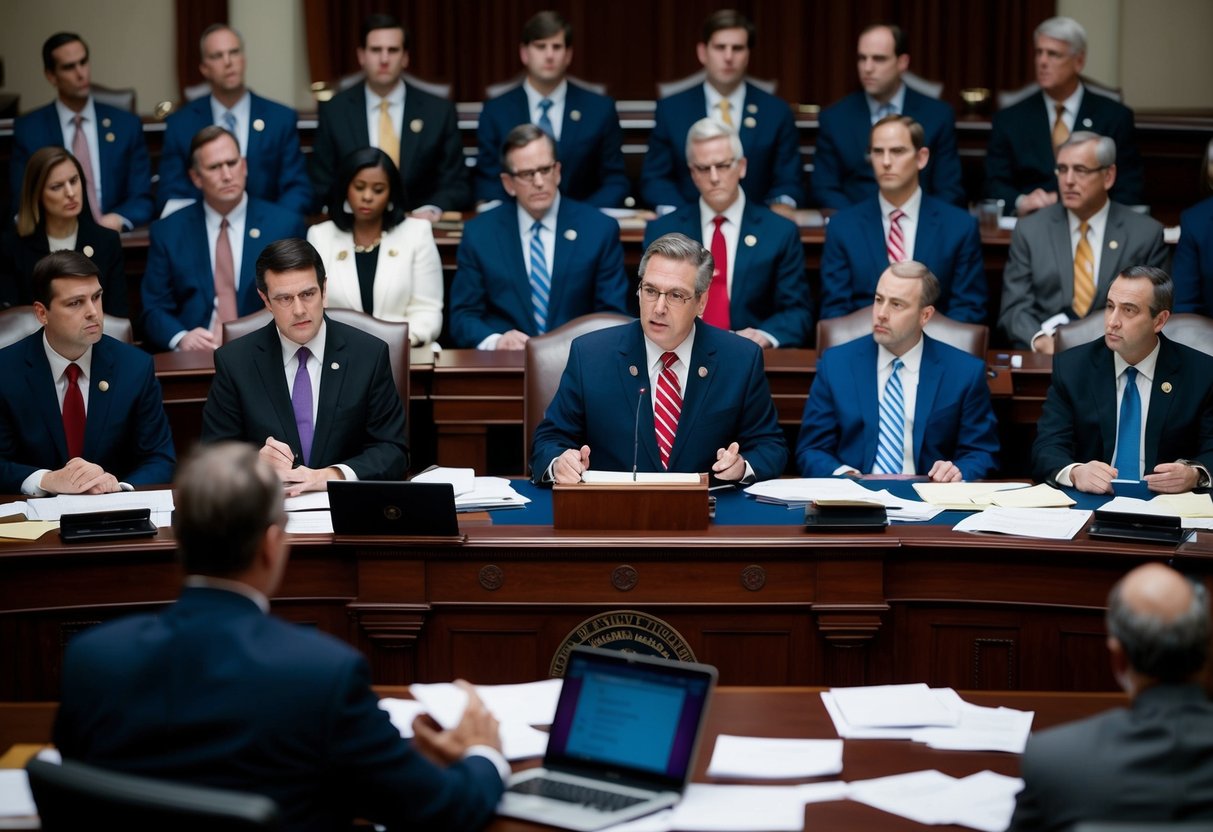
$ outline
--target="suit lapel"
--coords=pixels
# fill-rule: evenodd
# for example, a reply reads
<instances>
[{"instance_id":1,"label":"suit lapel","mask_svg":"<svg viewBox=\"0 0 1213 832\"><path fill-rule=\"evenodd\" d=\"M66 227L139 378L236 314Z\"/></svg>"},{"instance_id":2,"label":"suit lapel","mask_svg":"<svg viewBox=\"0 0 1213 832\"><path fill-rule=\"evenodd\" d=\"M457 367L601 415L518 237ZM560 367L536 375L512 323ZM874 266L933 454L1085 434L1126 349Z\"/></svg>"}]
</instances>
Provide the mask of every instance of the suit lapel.
<instances>
[{"instance_id":1,"label":"suit lapel","mask_svg":"<svg viewBox=\"0 0 1213 832\"><path fill-rule=\"evenodd\" d=\"M31 396L30 402L39 412L40 420L46 427L46 432L56 451L55 458L61 461L56 467L60 467L68 460L65 432L55 383L43 345L41 330L36 334L25 339L26 349L26 380Z\"/></svg>"},{"instance_id":2,"label":"suit lapel","mask_svg":"<svg viewBox=\"0 0 1213 832\"><path fill-rule=\"evenodd\" d=\"M571 261L576 248L577 230L571 223L570 211L567 206L567 200L562 199L560 208L557 215L556 232L552 269L550 273L551 281L548 309L549 330L551 321L561 319L560 313L569 281L567 275L571 267Z\"/></svg>"},{"instance_id":3,"label":"suit lapel","mask_svg":"<svg viewBox=\"0 0 1213 832\"><path fill-rule=\"evenodd\" d=\"M866 336L863 348L859 353L857 365L848 376L863 423L863 460L862 473L870 473L874 465L879 435L879 405L877 363L878 352L876 343L871 336Z\"/></svg>"},{"instance_id":4,"label":"suit lapel","mask_svg":"<svg viewBox=\"0 0 1213 832\"><path fill-rule=\"evenodd\" d=\"M402 122L399 129L400 145L401 173L406 183L416 177L415 161L423 132L427 126L424 121L420 105L420 96L417 90L406 84L406 91ZM412 130L414 124L418 125L418 130Z\"/></svg>"},{"instance_id":5,"label":"suit lapel","mask_svg":"<svg viewBox=\"0 0 1213 832\"><path fill-rule=\"evenodd\" d=\"M621 400L639 408L637 419L637 470L662 471L656 440L653 413L653 391L649 382L649 372L647 355L641 327L638 322L632 325L619 347L618 376ZM647 390L640 398L637 391L642 387ZM631 374L633 366L637 371L636 375Z\"/></svg>"},{"instance_id":6,"label":"suit lapel","mask_svg":"<svg viewBox=\"0 0 1213 832\"><path fill-rule=\"evenodd\" d=\"M1095 400L1094 404L1099 421L1102 444L1102 452L1099 459L1112 463L1117 434L1116 390L1117 383L1112 350L1102 347L1093 352L1092 357L1091 378L1095 380L1091 390Z\"/></svg>"},{"instance_id":7,"label":"suit lapel","mask_svg":"<svg viewBox=\"0 0 1213 832\"><path fill-rule=\"evenodd\" d=\"M344 379L348 373L345 363L346 340L342 331L326 318L326 339L325 354L321 358L321 375L319 397L312 452L312 459L324 459L333 457L327 450L328 438L336 433L330 429L330 421L338 409L338 404L341 400Z\"/></svg>"},{"instance_id":8,"label":"suit lapel","mask_svg":"<svg viewBox=\"0 0 1213 832\"><path fill-rule=\"evenodd\" d=\"M718 365L715 347L708 344L705 332L707 325L697 320L695 324L696 336L687 373L686 388L683 392L683 402L676 434L670 457L670 470L677 470L679 459L688 445L693 448L685 453L695 453L695 424L710 397L718 369ZM709 449L712 453L717 449Z\"/></svg>"},{"instance_id":9,"label":"suit lapel","mask_svg":"<svg viewBox=\"0 0 1213 832\"><path fill-rule=\"evenodd\" d=\"M1060 277L1062 299L1061 310L1071 310L1074 302L1073 287L1073 274L1074 252L1072 248L1068 212L1059 205L1051 217L1048 232L1054 250L1053 254L1055 263L1061 264ZM1068 263L1068 275L1065 267Z\"/></svg>"},{"instance_id":10,"label":"suit lapel","mask_svg":"<svg viewBox=\"0 0 1213 832\"><path fill-rule=\"evenodd\" d=\"M580 91L570 82L566 88L566 95L562 123L560 127L560 140L557 144L558 153L557 158L563 161L570 155L569 151L574 148L579 147L582 140L582 134L580 114ZM574 118L570 115L576 110L579 114L578 118ZM528 113L524 121L530 121ZM525 92L523 94L525 102Z\"/></svg>"},{"instance_id":11,"label":"suit lapel","mask_svg":"<svg viewBox=\"0 0 1213 832\"><path fill-rule=\"evenodd\" d=\"M517 217L516 203L506 203L515 210L508 209L495 212L500 224L495 236L498 244L498 261L507 272L509 290L514 294L517 307L523 311L522 319L528 323L524 330L533 336L538 334L534 321L528 266L529 259L522 246ZM549 314L552 307L549 302Z\"/></svg>"},{"instance_id":12,"label":"suit lapel","mask_svg":"<svg viewBox=\"0 0 1213 832\"><path fill-rule=\"evenodd\" d=\"M103 201L101 209L104 214L107 206L117 204L113 194L117 191L115 148L115 143L106 138L114 135L115 126L110 114L99 104L95 104L97 141L100 169L98 175L102 187Z\"/></svg>"},{"instance_id":13,"label":"suit lapel","mask_svg":"<svg viewBox=\"0 0 1213 832\"><path fill-rule=\"evenodd\" d=\"M857 284L867 286L870 290L865 294L874 295L876 284L880 276L888 266L889 259L883 225L883 217L878 199L871 198L862 202L864 215L862 225L866 252L869 258L869 263L865 274L854 275Z\"/></svg>"},{"instance_id":14,"label":"suit lapel","mask_svg":"<svg viewBox=\"0 0 1213 832\"><path fill-rule=\"evenodd\" d=\"M1152 471L1159 462L1158 453L1161 442L1163 427L1168 424L1169 413L1174 397L1171 393L1173 382L1182 372L1182 363L1169 341L1160 334L1161 344L1151 387L1150 403L1146 421L1143 475ZM1161 388L1164 384L1168 385L1166 391Z\"/></svg>"},{"instance_id":15,"label":"suit lapel","mask_svg":"<svg viewBox=\"0 0 1213 832\"><path fill-rule=\"evenodd\" d=\"M738 132L743 148L747 150L753 146L753 136L765 114L757 110L756 96L751 95L752 89L750 83L745 84L745 94L742 105L742 112L732 114L735 128ZM705 113L699 117L706 117L706 96L701 95L704 105ZM753 103L755 111L750 113L750 107Z\"/></svg>"},{"instance_id":16,"label":"suit lapel","mask_svg":"<svg viewBox=\"0 0 1213 832\"><path fill-rule=\"evenodd\" d=\"M257 337L257 353L254 358L262 389L265 393L280 425L280 435L275 437L285 442L294 450L300 449L300 440L286 379L282 356L281 346L275 322L271 322L257 332L244 337Z\"/></svg>"},{"instance_id":17,"label":"suit lapel","mask_svg":"<svg viewBox=\"0 0 1213 832\"><path fill-rule=\"evenodd\" d=\"M928 414L932 413L942 378L938 355L931 340L925 334L915 401L915 414L912 441L912 454L917 474L925 474L921 454Z\"/></svg>"},{"instance_id":18,"label":"suit lapel","mask_svg":"<svg viewBox=\"0 0 1213 832\"><path fill-rule=\"evenodd\" d=\"M248 137L246 149L248 176L252 176L254 171L258 171L262 168L261 159L264 147L263 140L263 131L257 131L253 126L259 119L263 119L264 115L262 104L262 99L250 92L250 123L248 127Z\"/></svg>"},{"instance_id":19,"label":"suit lapel","mask_svg":"<svg viewBox=\"0 0 1213 832\"><path fill-rule=\"evenodd\" d=\"M246 215L240 269L240 274L237 303L239 314L243 316L257 312L263 305L257 293L255 275L255 262L260 251L261 238L266 229L261 228L264 218L253 198L249 195Z\"/></svg>"},{"instance_id":20,"label":"suit lapel","mask_svg":"<svg viewBox=\"0 0 1213 832\"><path fill-rule=\"evenodd\" d=\"M1109 209L1103 240L1096 295L1093 301L1092 309L1096 309L1105 304L1109 284L1121 270L1122 253L1127 250L1126 245L1124 216L1117 204L1111 203Z\"/></svg>"},{"instance_id":21,"label":"suit lapel","mask_svg":"<svg viewBox=\"0 0 1213 832\"><path fill-rule=\"evenodd\" d=\"M85 459L96 462L104 455L101 445L104 439L109 421L113 396L118 394L117 388L119 381L114 378L115 367L112 354L104 336L93 348L90 372L88 405L85 423L84 450ZM103 392L98 387L102 381L106 381L106 388Z\"/></svg>"},{"instance_id":22,"label":"suit lapel","mask_svg":"<svg viewBox=\"0 0 1213 832\"><path fill-rule=\"evenodd\" d=\"M942 229L938 213L929 202L924 192L920 204L920 212L915 239L914 250L911 255L915 261L925 263L934 262L934 251L936 242L941 238Z\"/></svg>"}]
</instances>

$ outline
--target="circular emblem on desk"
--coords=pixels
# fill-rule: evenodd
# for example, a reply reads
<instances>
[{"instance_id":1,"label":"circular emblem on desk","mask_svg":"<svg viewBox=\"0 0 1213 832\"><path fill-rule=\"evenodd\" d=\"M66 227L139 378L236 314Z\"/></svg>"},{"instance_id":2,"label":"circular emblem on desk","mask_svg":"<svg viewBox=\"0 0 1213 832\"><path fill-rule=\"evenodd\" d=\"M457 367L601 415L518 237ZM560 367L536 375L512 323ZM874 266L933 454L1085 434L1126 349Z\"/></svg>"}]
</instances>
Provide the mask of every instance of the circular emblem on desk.
<instances>
[{"instance_id":1,"label":"circular emblem on desk","mask_svg":"<svg viewBox=\"0 0 1213 832\"><path fill-rule=\"evenodd\" d=\"M638 611L625 609L605 612L587 619L570 631L554 655L549 670L551 677L562 677L567 667L569 653L573 647L581 645L622 651L682 661L696 661L695 655L681 634L665 621Z\"/></svg>"},{"instance_id":2,"label":"circular emblem on desk","mask_svg":"<svg viewBox=\"0 0 1213 832\"><path fill-rule=\"evenodd\" d=\"M384 517L388 520L393 521L399 520L402 516L402 512L400 508L392 505L384 506L383 513Z\"/></svg>"},{"instance_id":3,"label":"circular emblem on desk","mask_svg":"<svg viewBox=\"0 0 1213 832\"><path fill-rule=\"evenodd\" d=\"M479 572L478 579L481 586L488 591L495 591L499 589L503 586L505 577L503 570L498 566L490 564L482 567Z\"/></svg>"},{"instance_id":4,"label":"circular emblem on desk","mask_svg":"<svg viewBox=\"0 0 1213 832\"><path fill-rule=\"evenodd\" d=\"M629 565L622 565L613 570L611 580L613 587L620 591L627 592L634 588L638 582L638 573L636 569Z\"/></svg>"},{"instance_id":5,"label":"circular emblem on desk","mask_svg":"<svg viewBox=\"0 0 1213 832\"><path fill-rule=\"evenodd\" d=\"M756 565L749 565L742 570L741 575L741 584L746 590L754 592L760 591L765 586L766 576L764 567Z\"/></svg>"}]
</instances>

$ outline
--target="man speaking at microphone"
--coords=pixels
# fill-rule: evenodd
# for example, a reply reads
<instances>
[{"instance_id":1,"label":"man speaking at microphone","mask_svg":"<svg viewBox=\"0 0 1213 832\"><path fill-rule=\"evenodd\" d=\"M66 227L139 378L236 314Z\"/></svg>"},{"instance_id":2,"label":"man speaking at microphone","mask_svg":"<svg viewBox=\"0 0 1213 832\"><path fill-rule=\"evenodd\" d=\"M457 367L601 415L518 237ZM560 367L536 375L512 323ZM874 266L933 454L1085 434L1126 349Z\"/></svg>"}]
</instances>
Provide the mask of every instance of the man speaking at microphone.
<instances>
[{"instance_id":1,"label":"man speaking at microphone","mask_svg":"<svg viewBox=\"0 0 1213 832\"><path fill-rule=\"evenodd\" d=\"M789 456L766 379L761 349L754 343L698 320L706 305L714 267L710 253L696 241L673 232L650 243L639 266L640 321L587 334L574 340L560 386L534 436L531 467L535 483L575 483L590 466L603 471L706 472L719 481L760 481L781 475Z\"/></svg>"}]
</instances>

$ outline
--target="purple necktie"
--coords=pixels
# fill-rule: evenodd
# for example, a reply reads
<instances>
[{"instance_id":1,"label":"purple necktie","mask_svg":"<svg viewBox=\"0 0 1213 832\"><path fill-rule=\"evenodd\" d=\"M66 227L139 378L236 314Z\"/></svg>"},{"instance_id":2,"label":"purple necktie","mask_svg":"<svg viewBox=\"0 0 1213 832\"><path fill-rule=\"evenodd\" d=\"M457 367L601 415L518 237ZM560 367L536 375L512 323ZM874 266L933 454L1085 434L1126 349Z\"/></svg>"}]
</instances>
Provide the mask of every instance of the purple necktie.
<instances>
[{"instance_id":1,"label":"purple necktie","mask_svg":"<svg viewBox=\"0 0 1213 832\"><path fill-rule=\"evenodd\" d=\"M310 459L314 433L313 416L313 402L311 378L307 370L307 362L311 354L307 347L301 347L296 354L298 365L292 393L292 404L301 445L302 464L306 466Z\"/></svg>"}]
</instances>

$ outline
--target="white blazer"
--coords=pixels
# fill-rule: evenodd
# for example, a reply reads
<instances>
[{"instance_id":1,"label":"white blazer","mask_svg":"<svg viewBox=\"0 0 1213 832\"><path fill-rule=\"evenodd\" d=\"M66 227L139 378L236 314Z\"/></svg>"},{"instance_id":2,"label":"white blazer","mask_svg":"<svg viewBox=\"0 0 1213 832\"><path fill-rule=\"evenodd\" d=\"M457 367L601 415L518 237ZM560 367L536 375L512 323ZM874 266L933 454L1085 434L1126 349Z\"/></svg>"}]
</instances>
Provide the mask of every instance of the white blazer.
<instances>
[{"instance_id":1,"label":"white blazer","mask_svg":"<svg viewBox=\"0 0 1213 832\"><path fill-rule=\"evenodd\" d=\"M389 321L408 321L410 340L414 345L434 341L440 335L443 312L443 281L442 266L430 223L422 219L406 218L403 223L384 233L380 244L373 289L374 310L363 309L356 265L352 233L339 230L331 220L308 228L307 239L319 252L327 272L327 288L326 307L355 309Z\"/></svg>"}]
</instances>

